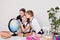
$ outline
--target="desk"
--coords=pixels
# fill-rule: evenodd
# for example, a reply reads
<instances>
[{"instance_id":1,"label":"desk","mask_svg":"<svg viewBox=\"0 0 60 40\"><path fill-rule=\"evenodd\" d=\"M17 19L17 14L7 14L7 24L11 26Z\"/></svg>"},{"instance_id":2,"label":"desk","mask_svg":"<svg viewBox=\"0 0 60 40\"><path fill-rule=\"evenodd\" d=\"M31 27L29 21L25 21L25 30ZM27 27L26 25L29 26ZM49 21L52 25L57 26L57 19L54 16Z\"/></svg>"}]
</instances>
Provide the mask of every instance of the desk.
<instances>
[{"instance_id":1,"label":"desk","mask_svg":"<svg viewBox=\"0 0 60 40\"><path fill-rule=\"evenodd\" d=\"M0 37L0 40L26 40L26 37L22 37L16 36L11 36L11 38L5 39L4 39ZM51 37L49 36L41 36L43 37L39 39L41 40L51 40Z\"/></svg>"},{"instance_id":2,"label":"desk","mask_svg":"<svg viewBox=\"0 0 60 40\"><path fill-rule=\"evenodd\" d=\"M11 38L4 39L0 37L0 40L26 40L26 37L15 36L11 36ZM42 39L41 37L40 40L51 40L52 38L53 37L49 36L44 35L46 36L42 35Z\"/></svg>"},{"instance_id":3,"label":"desk","mask_svg":"<svg viewBox=\"0 0 60 40\"><path fill-rule=\"evenodd\" d=\"M10 37L12 38L4 39L0 37L0 40L26 40L26 37L23 37L15 36ZM42 38L39 39L42 40Z\"/></svg>"},{"instance_id":4,"label":"desk","mask_svg":"<svg viewBox=\"0 0 60 40\"><path fill-rule=\"evenodd\" d=\"M12 38L4 39L0 37L0 40L26 40L26 37L23 37L15 36L10 37Z\"/></svg>"}]
</instances>

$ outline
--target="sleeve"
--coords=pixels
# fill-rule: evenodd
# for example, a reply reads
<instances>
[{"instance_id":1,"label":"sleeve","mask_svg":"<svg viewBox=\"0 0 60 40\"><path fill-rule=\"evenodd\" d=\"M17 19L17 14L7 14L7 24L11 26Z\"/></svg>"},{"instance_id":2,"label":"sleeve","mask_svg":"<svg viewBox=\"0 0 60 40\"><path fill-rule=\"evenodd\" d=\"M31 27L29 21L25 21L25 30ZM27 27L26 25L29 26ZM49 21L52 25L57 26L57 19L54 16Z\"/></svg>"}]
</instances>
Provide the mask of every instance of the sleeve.
<instances>
[{"instance_id":1,"label":"sleeve","mask_svg":"<svg viewBox=\"0 0 60 40\"><path fill-rule=\"evenodd\" d=\"M19 15L15 18L18 20L19 19L22 23L22 19L20 15Z\"/></svg>"}]
</instances>

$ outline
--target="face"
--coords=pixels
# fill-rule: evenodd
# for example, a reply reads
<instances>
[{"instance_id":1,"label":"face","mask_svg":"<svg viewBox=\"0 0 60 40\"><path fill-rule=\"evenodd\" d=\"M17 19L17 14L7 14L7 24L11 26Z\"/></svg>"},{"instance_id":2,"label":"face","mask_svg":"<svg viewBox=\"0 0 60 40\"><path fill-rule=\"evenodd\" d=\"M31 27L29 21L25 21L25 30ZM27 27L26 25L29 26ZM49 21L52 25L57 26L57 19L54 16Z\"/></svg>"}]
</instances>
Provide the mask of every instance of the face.
<instances>
[{"instance_id":1,"label":"face","mask_svg":"<svg viewBox=\"0 0 60 40\"><path fill-rule=\"evenodd\" d=\"M31 16L27 13L26 12L26 17L29 18Z\"/></svg>"},{"instance_id":2,"label":"face","mask_svg":"<svg viewBox=\"0 0 60 40\"><path fill-rule=\"evenodd\" d=\"M18 12L20 13L21 17L24 16L25 13L22 11Z\"/></svg>"},{"instance_id":3,"label":"face","mask_svg":"<svg viewBox=\"0 0 60 40\"><path fill-rule=\"evenodd\" d=\"M27 20L26 16L23 16L22 20L23 22L27 22Z\"/></svg>"}]
</instances>

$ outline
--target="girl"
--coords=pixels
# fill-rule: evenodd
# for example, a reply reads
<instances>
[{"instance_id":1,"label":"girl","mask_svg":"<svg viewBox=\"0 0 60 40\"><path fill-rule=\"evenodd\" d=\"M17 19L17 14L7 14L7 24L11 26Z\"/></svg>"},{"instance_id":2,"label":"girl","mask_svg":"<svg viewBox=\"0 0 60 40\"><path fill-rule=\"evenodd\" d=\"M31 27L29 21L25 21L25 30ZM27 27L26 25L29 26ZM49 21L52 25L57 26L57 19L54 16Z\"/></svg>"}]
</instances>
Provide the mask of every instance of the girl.
<instances>
[{"instance_id":1,"label":"girl","mask_svg":"<svg viewBox=\"0 0 60 40\"><path fill-rule=\"evenodd\" d=\"M31 33L31 27L29 23L31 21L27 18L26 17L25 15L22 19L22 24L20 21L21 27L21 31L22 29L23 36L29 36Z\"/></svg>"}]
</instances>

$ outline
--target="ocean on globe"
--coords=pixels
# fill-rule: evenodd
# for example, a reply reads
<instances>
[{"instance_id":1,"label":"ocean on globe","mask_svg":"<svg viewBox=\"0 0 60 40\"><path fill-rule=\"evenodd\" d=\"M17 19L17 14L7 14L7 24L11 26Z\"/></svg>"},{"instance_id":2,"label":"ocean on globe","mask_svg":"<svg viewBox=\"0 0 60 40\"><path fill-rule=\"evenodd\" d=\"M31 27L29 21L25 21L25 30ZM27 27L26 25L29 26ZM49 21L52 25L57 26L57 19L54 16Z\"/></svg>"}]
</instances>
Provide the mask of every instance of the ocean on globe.
<instances>
[{"instance_id":1,"label":"ocean on globe","mask_svg":"<svg viewBox=\"0 0 60 40\"><path fill-rule=\"evenodd\" d=\"M9 24L10 31L14 33L18 31L20 24L21 23L17 20L11 20L10 25Z\"/></svg>"}]
</instances>

